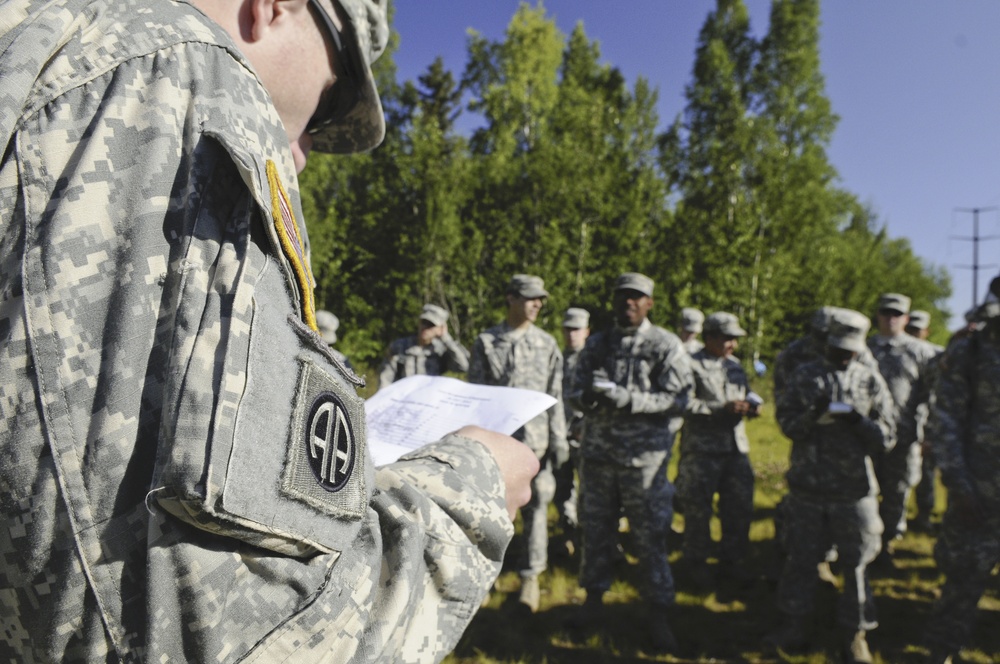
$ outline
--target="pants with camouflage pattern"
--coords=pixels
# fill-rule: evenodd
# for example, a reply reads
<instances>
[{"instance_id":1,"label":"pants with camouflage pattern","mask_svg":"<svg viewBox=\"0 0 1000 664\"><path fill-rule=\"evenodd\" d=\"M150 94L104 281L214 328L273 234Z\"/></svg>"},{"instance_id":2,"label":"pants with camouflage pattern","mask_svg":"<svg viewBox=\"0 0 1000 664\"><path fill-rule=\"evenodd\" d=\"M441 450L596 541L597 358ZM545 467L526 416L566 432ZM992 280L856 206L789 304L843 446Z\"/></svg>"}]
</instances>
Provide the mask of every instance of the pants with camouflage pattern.
<instances>
[{"instance_id":1,"label":"pants with camouflage pattern","mask_svg":"<svg viewBox=\"0 0 1000 664\"><path fill-rule=\"evenodd\" d=\"M950 504L943 518L941 534L935 547L935 557L938 567L947 576L939 598L934 602L926 630L928 643L932 648L956 654L968 641L974 628L977 605L985 590L993 569L1000 561L1000 526L995 515L990 522L973 527L963 526Z\"/></svg>"},{"instance_id":2,"label":"pants with camouflage pattern","mask_svg":"<svg viewBox=\"0 0 1000 664\"><path fill-rule=\"evenodd\" d=\"M523 538L524 546L521 552L520 564L520 575L525 576L537 576L547 568L548 542L548 506L552 502L556 485L551 460L544 459L540 470L531 483L531 499L520 509L523 525Z\"/></svg>"},{"instance_id":3,"label":"pants with camouflage pattern","mask_svg":"<svg viewBox=\"0 0 1000 664\"><path fill-rule=\"evenodd\" d=\"M912 489L921 479L921 452L919 442L906 445L898 445L881 457L877 464L877 477L882 495L880 507L880 515L884 525L883 542L888 542L902 535L907 530L906 515L906 506Z\"/></svg>"},{"instance_id":4,"label":"pants with camouflage pattern","mask_svg":"<svg viewBox=\"0 0 1000 664\"><path fill-rule=\"evenodd\" d=\"M715 494L719 494L719 516L722 528L720 563L727 565L738 565L745 559L749 544L749 530L752 517L754 478L748 455L738 452L726 454L684 454L679 462L678 483L682 483L685 489L680 501L684 511L684 558L690 562L705 562L709 556L711 544L710 523L713 512L713 501Z\"/></svg>"},{"instance_id":5,"label":"pants with camouflage pattern","mask_svg":"<svg viewBox=\"0 0 1000 664\"><path fill-rule=\"evenodd\" d=\"M667 557L666 533L672 518L672 486L666 476L667 457L665 453L652 463L637 467L619 465L612 462L589 458L582 458L580 468L580 524L583 530L580 584L590 594L600 594L610 589L617 549L619 519L623 512L628 519L643 582L641 590L644 599L653 604L669 605L674 603L675 595L674 581Z\"/></svg>"},{"instance_id":6,"label":"pants with camouflage pattern","mask_svg":"<svg viewBox=\"0 0 1000 664\"><path fill-rule=\"evenodd\" d=\"M866 568L879 552L883 530L876 497L870 496L854 501L834 501L802 496L792 492L786 496L784 509L788 554L777 590L778 608L787 615L809 615L814 609L817 582L816 567L822 561L831 542L837 546L839 558L846 582L837 606L837 622L841 625L856 630L870 630L877 626L875 607Z\"/></svg>"}]
</instances>

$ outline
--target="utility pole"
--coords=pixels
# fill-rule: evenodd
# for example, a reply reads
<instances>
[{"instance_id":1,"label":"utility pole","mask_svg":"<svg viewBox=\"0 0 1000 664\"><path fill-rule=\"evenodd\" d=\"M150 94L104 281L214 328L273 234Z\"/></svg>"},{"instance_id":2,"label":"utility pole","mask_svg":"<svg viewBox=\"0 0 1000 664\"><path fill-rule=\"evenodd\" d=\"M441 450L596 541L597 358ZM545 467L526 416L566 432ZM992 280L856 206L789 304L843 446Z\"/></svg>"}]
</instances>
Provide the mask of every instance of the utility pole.
<instances>
[{"instance_id":1,"label":"utility pole","mask_svg":"<svg viewBox=\"0 0 1000 664\"><path fill-rule=\"evenodd\" d=\"M979 242L994 239L1000 236L991 236L981 237L979 234L979 213L989 211L997 210L997 207L987 207L985 208L956 208L956 211L965 212L971 212L973 215L973 234L971 237L963 236L952 236L953 239L972 241L973 245L973 261L971 265L960 265L955 267L966 269L971 269L973 273L973 298L972 307L979 305L978 292L978 272L981 267L986 268L995 267L997 264L983 265L979 265Z\"/></svg>"}]
</instances>

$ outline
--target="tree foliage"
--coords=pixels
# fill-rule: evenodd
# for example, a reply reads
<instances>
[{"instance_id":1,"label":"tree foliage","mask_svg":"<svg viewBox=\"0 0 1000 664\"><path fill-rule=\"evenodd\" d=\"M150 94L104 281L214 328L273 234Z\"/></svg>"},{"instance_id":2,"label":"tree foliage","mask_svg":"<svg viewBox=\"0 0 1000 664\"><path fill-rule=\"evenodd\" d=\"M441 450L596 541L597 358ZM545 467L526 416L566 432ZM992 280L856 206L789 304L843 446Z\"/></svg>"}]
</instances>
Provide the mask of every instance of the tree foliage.
<instances>
[{"instance_id":1,"label":"tree foliage","mask_svg":"<svg viewBox=\"0 0 1000 664\"><path fill-rule=\"evenodd\" d=\"M567 305L590 308L595 326L606 324L610 285L621 271L642 271L657 280L656 322L670 326L682 306L735 312L750 332L744 357L769 359L795 335L816 307L829 303L871 312L880 290L910 293L916 306L938 315L951 287L944 272L917 259L907 240L889 239L873 208L842 188L826 153L838 120L826 95L819 65L819 0L773 0L767 34L755 39L743 0L719 0L700 31L685 111L662 131L655 110L657 91L640 77L630 88L619 70L602 59L599 46L579 23L568 36L561 33L542 5L520 4L500 42L470 32L465 70L458 77L436 59L416 81L397 82L392 58L396 37L375 69L389 125L385 143L371 154L343 157L313 155L299 182L310 231L318 302L342 318L341 348L360 364L372 365L392 338L412 332L420 306L431 301L452 311L451 332L468 345L479 331L503 317L503 290L512 273L527 272L543 276L551 296L540 323L554 332ZM466 134L456 128L464 113L478 128Z\"/></svg>"}]
</instances>

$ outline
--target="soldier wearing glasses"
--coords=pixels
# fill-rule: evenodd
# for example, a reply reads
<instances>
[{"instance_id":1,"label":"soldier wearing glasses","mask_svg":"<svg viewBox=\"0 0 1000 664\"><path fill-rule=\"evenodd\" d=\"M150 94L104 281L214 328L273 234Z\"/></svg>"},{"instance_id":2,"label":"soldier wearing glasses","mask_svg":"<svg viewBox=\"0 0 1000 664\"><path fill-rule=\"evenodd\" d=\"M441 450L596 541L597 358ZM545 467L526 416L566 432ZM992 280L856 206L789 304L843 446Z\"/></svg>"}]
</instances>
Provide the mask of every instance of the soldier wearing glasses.
<instances>
[{"instance_id":1,"label":"soldier wearing glasses","mask_svg":"<svg viewBox=\"0 0 1000 664\"><path fill-rule=\"evenodd\" d=\"M348 152L373 149L384 135L384 119L370 66L388 41L386 6L375 0L7 0L0 9L0 228L0 288L3 292L0 379L6 400L0 416L4 528L0 529L0 585L5 589L4 654L9 661L258 661L436 661L453 646L496 575L513 530L511 514L526 498L536 459L510 438L472 426L386 467L375 469L367 445L359 378L334 357L320 335L297 177L311 151Z\"/></svg>"}]
</instances>

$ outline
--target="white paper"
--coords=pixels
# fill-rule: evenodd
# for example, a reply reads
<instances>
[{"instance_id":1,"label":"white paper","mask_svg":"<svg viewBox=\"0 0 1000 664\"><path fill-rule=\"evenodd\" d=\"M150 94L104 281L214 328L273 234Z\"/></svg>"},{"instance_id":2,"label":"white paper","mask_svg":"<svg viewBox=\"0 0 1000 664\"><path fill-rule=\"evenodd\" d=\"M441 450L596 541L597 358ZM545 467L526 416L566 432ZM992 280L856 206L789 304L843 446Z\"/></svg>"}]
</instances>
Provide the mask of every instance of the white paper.
<instances>
[{"instance_id":1,"label":"white paper","mask_svg":"<svg viewBox=\"0 0 1000 664\"><path fill-rule=\"evenodd\" d=\"M614 389L618 385L614 382L609 380L602 380L598 379L593 381L592 384L593 388L600 391L609 391Z\"/></svg>"},{"instance_id":2,"label":"white paper","mask_svg":"<svg viewBox=\"0 0 1000 664\"><path fill-rule=\"evenodd\" d=\"M509 435L516 431L527 422L556 403L557 399L545 393L524 389L473 384L452 378L420 375L399 380L381 389L366 401L367 442L376 466L391 463L404 454L432 442L466 425L475 425Z\"/></svg>"}]
</instances>

